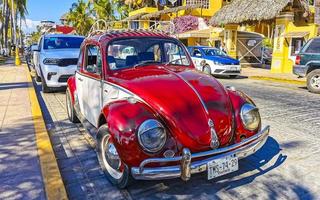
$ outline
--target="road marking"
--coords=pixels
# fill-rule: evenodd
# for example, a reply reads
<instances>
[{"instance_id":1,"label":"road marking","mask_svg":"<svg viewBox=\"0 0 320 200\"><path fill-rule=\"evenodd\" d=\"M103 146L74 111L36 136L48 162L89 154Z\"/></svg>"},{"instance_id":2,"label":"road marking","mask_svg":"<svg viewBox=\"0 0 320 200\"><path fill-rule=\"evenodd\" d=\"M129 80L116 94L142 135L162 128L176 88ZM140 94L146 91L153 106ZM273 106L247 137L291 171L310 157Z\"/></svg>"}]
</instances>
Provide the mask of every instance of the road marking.
<instances>
[{"instance_id":1,"label":"road marking","mask_svg":"<svg viewBox=\"0 0 320 200\"><path fill-rule=\"evenodd\" d=\"M270 81L283 83L287 83L299 85L306 85L306 81L293 80L287 79L278 78L272 77L256 76L249 76L249 79L260 80L265 80Z\"/></svg>"},{"instance_id":2,"label":"road marking","mask_svg":"<svg viewBox=\"0 0 320 200\"><path fill-rule=\"evenodd\" d=\"M45 124L42 113L33 84L31 77L31 74L27 73L27 79L30 86L28 90L29 90L29 97L31 105L32 115L33 119L36 138L37 148L38 146L38 152L43 179L45 188L46 196L48 200L66 200L68 199L67 195L56 160L53 149ZM25 69L28 70L26 66L25 65Z\"/></svg>"}]
</instances>

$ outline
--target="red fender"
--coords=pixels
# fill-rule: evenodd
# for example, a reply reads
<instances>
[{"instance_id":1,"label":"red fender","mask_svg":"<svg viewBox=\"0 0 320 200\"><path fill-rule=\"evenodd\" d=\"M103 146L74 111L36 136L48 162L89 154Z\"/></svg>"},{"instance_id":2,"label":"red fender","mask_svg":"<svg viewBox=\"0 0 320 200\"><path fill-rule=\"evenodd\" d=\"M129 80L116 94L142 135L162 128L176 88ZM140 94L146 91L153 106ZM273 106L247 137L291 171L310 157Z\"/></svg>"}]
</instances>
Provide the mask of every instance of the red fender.
<instances>
[{"instance_id":1,"label":"red fender","mask_svg":"<svg viewBox=\"0 0 320 200\"><path fill-rule=\"evenodd\" d=\"M151 109L150 109L143 103L138 101L133 103L126 100L119 100L121 101L114 102L104 107L102 113L104 115L109 131L112 136L119 155L123 161L130 167L134 166L137 167L145 159L153 157L163 157L163 152L169 149L174 151L174 153L179 152L176 141L173 138L168 130L166 130L167 134L167 141L165 145L161 151L152 155L145 152L140 145L136 134L140 125L147 119L156 119L160 121ZM163 123L164 127L166 125Z\"/></svg>"},{"instance_id":2,"label":"red fender","mask_svg":"<svg viewBox=\"0 0 320 200\"><path fill-rule=\"evenodd\" d=\"M254 131L246 130L242 122L240 114L242 106L246 103L250 103L254 105L255 105L251 98L246 95L245 93L237 91L227 90L228 93L233 106L235 118L236 126L235 143L237 143L241 141L241 137L245 136L243 137L247 138L250 137L256 134L261 128L261 123L258 129Z\"/></svg>"},{"instance_id":3,"label":"red fender","mask_svg":"<svg viewBox=\"0 0 320 200\"><path fill-rule=\"evenodd\" d=\"M71 94L72 105L73 103L74 105L75 98L74 94L76 90L76 83L75 76L71 76L67 81L67 87L68 87Z\"/></svg>"}]
</instances>

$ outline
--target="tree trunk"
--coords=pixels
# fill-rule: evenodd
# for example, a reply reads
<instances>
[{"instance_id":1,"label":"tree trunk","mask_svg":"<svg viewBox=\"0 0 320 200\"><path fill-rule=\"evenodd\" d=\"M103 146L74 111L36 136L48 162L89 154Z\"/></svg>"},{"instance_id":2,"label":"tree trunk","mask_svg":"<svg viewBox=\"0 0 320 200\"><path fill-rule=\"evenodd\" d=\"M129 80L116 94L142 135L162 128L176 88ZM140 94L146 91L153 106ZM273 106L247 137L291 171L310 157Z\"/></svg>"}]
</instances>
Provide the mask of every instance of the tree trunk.
<instances>
[{"instance_id":1,"label":"tree trunk","mask_svg":"<svg viewBox=\"0 0 320 200\"><path fill-rule=\"evenodd\" d=\"M6 53L8 54L9 47L8 42L8 33L10 18L10 11L7 0L4 1L5 5L5 10L4 25L4 45L7 52Z\"/></svg>"}]
</instances>

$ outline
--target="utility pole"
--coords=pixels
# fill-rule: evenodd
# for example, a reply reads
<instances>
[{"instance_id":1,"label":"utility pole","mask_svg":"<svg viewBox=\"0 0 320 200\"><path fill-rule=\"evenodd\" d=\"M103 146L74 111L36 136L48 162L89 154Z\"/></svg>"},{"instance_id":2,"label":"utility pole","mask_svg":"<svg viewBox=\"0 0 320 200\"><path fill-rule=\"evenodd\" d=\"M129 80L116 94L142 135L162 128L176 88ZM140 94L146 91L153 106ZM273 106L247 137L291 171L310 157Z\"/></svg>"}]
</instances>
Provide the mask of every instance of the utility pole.
<instances>
[{"instance_id":1,"label":"utility pole","mask_svg":"<svg viewBox=\"0 0 320 200\"><path fill-rule=\"evenodd\" d=\"M13 38L15 49L15 65L21 65L21 61L19 55L19 48L17 42L16 31L17 33L16 28L16 20L15 15L14 4L14 0L11 0L12 8L12 12L13 28Z\"/></svg>"}]
</instances>

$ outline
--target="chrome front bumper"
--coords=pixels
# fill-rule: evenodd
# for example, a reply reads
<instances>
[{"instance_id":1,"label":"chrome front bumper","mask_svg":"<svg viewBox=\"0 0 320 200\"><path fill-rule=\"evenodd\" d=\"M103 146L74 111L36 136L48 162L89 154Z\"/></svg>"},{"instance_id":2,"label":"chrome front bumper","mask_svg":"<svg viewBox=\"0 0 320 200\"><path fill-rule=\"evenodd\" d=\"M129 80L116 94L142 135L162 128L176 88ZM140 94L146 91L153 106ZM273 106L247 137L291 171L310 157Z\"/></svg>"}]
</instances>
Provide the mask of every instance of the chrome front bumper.
<instances>
[{"instance_id":1,"label":"chrome front bumper","mask_svg":"<svg viewBox=\"0 0 320 200\"><path fill-rule=\"evenodd\" d=\"M141 180L158 180L175 178L180 177L185 181L189 180L192 174L199 173L207 170L207 164L211 161L223 157L230 155L236 155L240 159L244 158L254 153L262 147L265 143L268 137L270 128L271 127L267 126L258 133L251 137L246 139L239 143L229 146L221 148L208 151L191 154L189 148L184 148L181 156L169 158L153 158L147 159L142 162L139 167L131 167L131 173L134 179ZM180 165L164 167L145 167L145 165L152 163L159 163L176 162L180 160ZM203 160L197 161L192 162L192 159L204 157L208 157L209 156L213 156Z\"/></svg>"}]
</instances>

